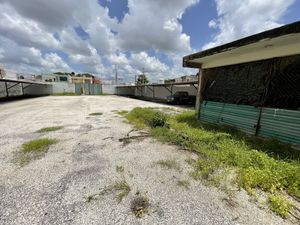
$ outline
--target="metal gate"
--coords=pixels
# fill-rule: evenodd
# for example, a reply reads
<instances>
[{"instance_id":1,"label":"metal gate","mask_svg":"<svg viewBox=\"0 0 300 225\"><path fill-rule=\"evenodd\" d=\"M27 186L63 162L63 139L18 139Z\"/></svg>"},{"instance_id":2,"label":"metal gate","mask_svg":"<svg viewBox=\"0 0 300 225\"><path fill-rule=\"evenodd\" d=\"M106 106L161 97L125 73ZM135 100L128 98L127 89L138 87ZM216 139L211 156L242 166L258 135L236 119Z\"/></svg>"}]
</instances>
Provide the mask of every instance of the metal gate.
<instances>
[{"instance_id":1,"label":"metal gate","mask_svg":"<svg viewBox=\"0 0 300 225\"><path fill-rule=\"evenodd\" d=\"M75 93L79 95L83 94L84 95L98 95L102 94L102 88L101 84L97 84L83 83L84 84L78 83L80 84L75 84Z\"/></svg>"}]
</instances>

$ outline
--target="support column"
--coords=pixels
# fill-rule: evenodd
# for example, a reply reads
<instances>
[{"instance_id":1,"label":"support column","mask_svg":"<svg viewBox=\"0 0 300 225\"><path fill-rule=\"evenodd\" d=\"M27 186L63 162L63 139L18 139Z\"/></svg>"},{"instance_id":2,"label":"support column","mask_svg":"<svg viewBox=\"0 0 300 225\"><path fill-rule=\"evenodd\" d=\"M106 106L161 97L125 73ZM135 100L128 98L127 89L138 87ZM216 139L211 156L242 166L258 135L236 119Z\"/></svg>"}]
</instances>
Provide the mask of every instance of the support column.
<instances>
[{"instance_id":1,"label":"support column","mask_svg":"<svg viewBox=\"0 0 300 225\"><path fill-rule=\"evenodd\" d=\"M206 72L206 70L204 69L201 71L199 68L198 84L197 94L196 99L196 103L195 107L196 111L196 116L199 120L200 116L200 110L201 104L203 100L202 91L202 79L204 76Z\"/></svg>"}]
</instances>

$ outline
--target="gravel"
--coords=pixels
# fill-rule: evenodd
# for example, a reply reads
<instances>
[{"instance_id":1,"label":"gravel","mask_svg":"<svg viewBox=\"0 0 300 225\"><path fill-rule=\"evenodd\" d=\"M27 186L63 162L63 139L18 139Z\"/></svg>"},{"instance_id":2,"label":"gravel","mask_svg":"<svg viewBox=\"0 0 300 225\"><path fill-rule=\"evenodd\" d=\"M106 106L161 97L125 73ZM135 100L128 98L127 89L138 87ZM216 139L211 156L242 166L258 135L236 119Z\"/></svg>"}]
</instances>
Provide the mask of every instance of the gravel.
<instances>
[{"instance_id":1,"label":"gravel","mask_svg":"<svg viewBox=\"0 0 300 225\"><path fill-rule=\"evenodd\" d=\"M4 103L0 105L0 224L20 225L25 224L140 224L233 224L275 224L289 224L289 222L280 218L266 209L262 209L251 202L244 191L239 192L236 197L237 204L233 206L224 201L226 195L214 187L207 187L192 179L188 174L192 169L185 160L189 158L196 158L195 154L181 150L177 147L160 143L152 138L134 139L125 144L118 140L127 136L132 129L130 125L126 123L122 117L116 114L116 110L130 110L135 107L156 107L163 108L167 106L159 104L115 96L85 96L55 97L51 96ZM32 162L26 166L20 167L13 162L14 153L24 142L43 137L55 138L60 141L51 147L45 156ZM116 198L118 190L105 191L117 182L126 181L131 190L120 203ZM132 204L141 198L147 200L147 209L138 209L142 218L137 218L132 211ZM180 164L181 170L163 168L156 163L160 160L175 160ZM46 133L36 133L39 129L52 126L63 126L62 130ZM179 186L177 182L185 180L190 183L189 188ZM95 112L104 114L96 116L88 115ZM86 201L90 196L97 196L90 201Z\"/></svg>"}]
</instances>

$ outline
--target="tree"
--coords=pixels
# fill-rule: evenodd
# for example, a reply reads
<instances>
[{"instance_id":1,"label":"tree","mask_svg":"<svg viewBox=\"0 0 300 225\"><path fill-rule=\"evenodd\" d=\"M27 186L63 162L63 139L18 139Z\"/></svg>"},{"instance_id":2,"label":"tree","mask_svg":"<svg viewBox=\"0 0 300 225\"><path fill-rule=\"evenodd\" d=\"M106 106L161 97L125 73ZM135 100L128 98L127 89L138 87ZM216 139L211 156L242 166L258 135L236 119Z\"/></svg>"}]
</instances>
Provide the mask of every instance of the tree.
<instances>
[{"instance_id":1,"label":"tree","mask_svg":"<svg viewBox=\"0 0 300 225\"><path fill-rule=\"evenodd\" d=\"M149 82L145 74L141 74L140 76L139 74L136 82L136 85L139 85L148 84Z\"/></svg>"}]
</instances>

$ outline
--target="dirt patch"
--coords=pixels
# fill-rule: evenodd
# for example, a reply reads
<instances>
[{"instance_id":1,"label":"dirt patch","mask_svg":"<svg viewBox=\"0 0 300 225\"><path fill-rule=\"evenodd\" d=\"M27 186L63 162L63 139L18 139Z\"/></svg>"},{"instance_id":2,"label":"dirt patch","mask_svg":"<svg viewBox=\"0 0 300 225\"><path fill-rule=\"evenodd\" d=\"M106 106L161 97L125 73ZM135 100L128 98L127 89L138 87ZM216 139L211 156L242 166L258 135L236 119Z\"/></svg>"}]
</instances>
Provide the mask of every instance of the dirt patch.
<instances>
[{"instance_id":1,"label":"dirt patch","mask_svg":"<svg viewBox=\"0 0 300 225\"><path fill-rule=\"evenodd\" d=\"M131 201L131 203L130 207L133 214L138 218L140 218L149 213L149 209L150 205L148 198L144 197L137 197Z\"/></svg>"}]
</instances>

